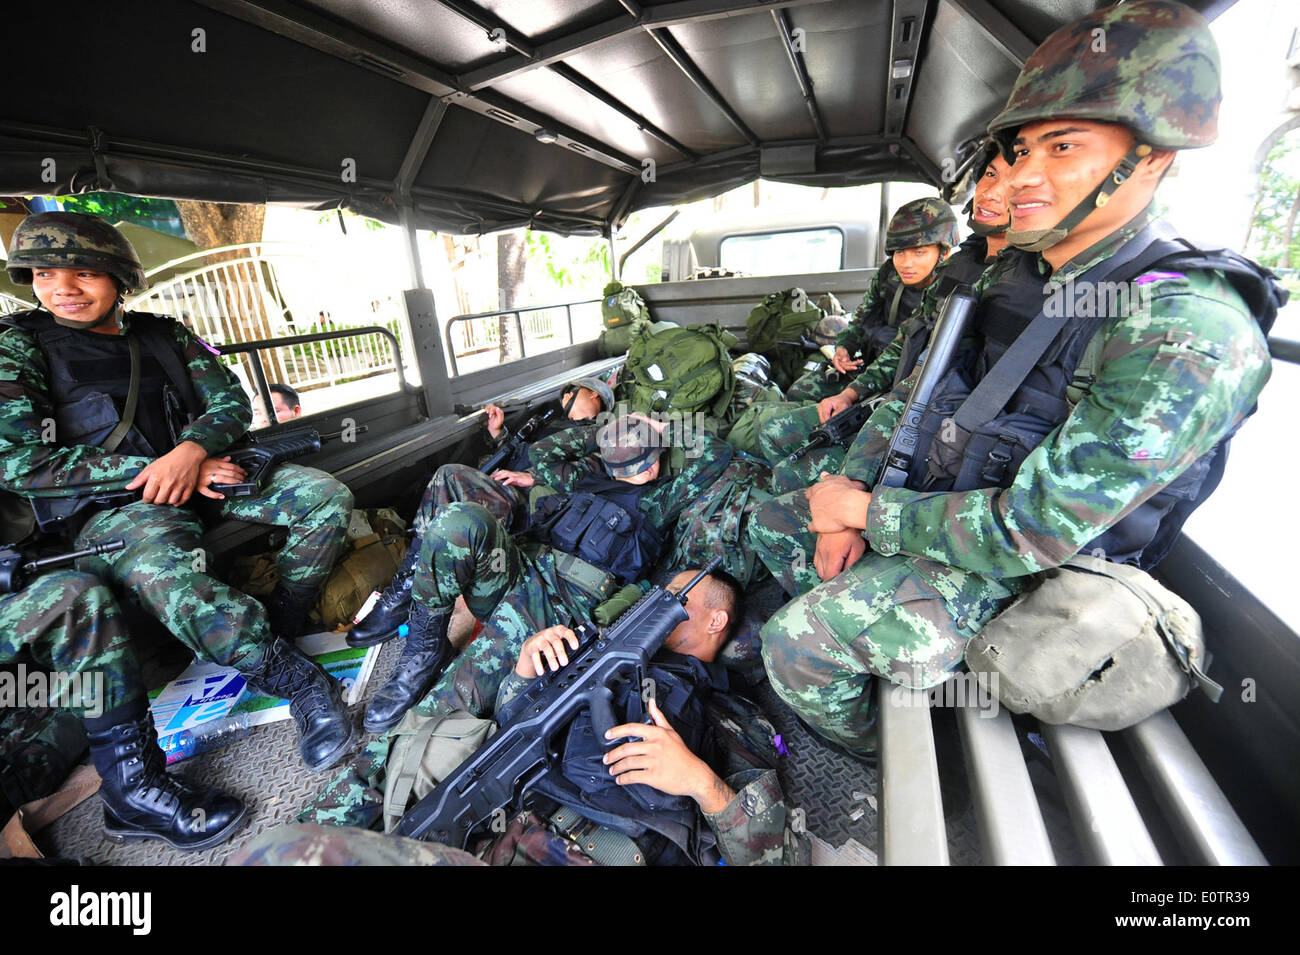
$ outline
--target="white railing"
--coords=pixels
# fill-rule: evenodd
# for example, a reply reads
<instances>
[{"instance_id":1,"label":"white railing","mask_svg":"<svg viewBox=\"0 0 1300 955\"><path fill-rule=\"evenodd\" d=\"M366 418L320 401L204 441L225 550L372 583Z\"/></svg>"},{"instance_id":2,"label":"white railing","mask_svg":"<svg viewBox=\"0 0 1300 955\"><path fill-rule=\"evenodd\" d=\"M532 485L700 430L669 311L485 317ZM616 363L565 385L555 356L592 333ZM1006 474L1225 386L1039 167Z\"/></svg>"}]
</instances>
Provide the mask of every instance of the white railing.
<instances>
[{"instance_id":1,"label":"white railing","mask_svg":"<svg viewBox=\"0 0 1300 955\"><path fill-rule=\"evenodd\" d=\"M389 328L407 350L411 338L404 310L390 298L386 301L368 296L365 275L352 275L318 260L308 248L286 243L255 243L208 250L168 262L146 273L150 277L163 273L172 275L140 294L127 298L127 308L174 316L214 346L377 325ZM331 386L395 372L397 358L388 339L378 334L262 349L262 361L270 378L301 390Z\"/></svg>"},{"instance_id":2,"label":"white railing","mask_svg":"<svg viewBox=\"0 0 1300 955\"><path fill-rule=\"evenodd\" d=\"M22 300L6 293L0 293L0 315L6 315L28 310L35 307L33 303Z\"/></svg>"}]
</instances>

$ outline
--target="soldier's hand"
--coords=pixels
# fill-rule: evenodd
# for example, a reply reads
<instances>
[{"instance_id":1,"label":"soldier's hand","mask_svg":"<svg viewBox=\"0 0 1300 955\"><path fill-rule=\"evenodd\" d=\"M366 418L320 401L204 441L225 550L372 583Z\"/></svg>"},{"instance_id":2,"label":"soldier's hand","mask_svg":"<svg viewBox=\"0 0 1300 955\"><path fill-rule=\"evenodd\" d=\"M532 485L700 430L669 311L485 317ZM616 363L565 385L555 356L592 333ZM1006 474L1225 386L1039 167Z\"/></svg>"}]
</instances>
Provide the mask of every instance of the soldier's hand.
<instances>
[{"instance_id":1,"label":"soldier's hand","mask_svg":"<svg viewBox=\"0 0 1300 955\"><path fill-rule=\"evenodd\" d=\"M847 351L842 345L836 348L833 360L833 365L837 371L843 374L856 370L862 365L863 361L862 359L853 360Z\"/></svg>"},{"instance_id":2,"label":"soldier's hand","mask_svg":"<svg viewBox=\"0 0 1300 955\"><path fill-rule=\"evenodd\" d=\"M233 484L243 482L247 473L227 456L222 458L210 457L201 463L195 489L205 497L218 500L225 500L225 495L214 490L210 485L217 484Z\"/></svg>"},{"instance_id":3,"label":"soldier's hand","mask_svg":"<svg viewBox=\"0 0 1300 955\"><path fill-rule=\"evenodd\" d=\"M670 725L652 698L648 706L653 725L634 723L617 726L606 733L606 739L613 740L622 737L640 737L611 750L602 758L619 785L642 783L669 795L683 795L692 797L706 814L720 812L734 797L734 793L712 770L706 763L690 751L680 736Z\"/></svg>"},{"instance_id":4,"label":"soldier's hand","mask_svg":"<svg viewBox=\"0 0 1300 955\"><path fill-rule=\"evenodd\" d=\"M489 404L484 409L487 416L486 425L489 432L493 439L499 439L504 430L505 415L504 410L494 404Z\"/></svg>"},{"instance_id":5,"label":"soldier's hand","mask_svg":"<svg viewBox=\"0 0 1300 955\"><path fill-rule=\"evenodd\" d=\"M565 646L566 641L575 651L579 645L579 637L570 629L563 626L553 626L537 633L525 641L521 648L520 656L515 668L516 674L526 679L532 679L546 672L546 665L553 672L568 664L569 660Z\"/></svg>"},{"instance_id":6,"label":"soldier's hand","mask_svg":"<svg viewBox=\"0 0 1300 955\"><path fill-rule=\"evenodd\" d=\"M859 531L852 529L848 529L837 532L818 534L814 558L814 567L821 580L828 581L852 565L862 556L866 549L866 542Z\"/></svg>"},{"instance_id":7,"label":"soldier's hand","mask_svg":"<svg viewBox=\"0 0 1300 955\"><path fill-rule=\"evenodd\" d=\"M537 479L530 473L501 469L494 472L490 477L506 486L514 486L524 488L532 487Z\"/></svg>"},{"instance_id":8,"label":"soldier's hand","mask_svg":"<svg viewBox=\"0 0 1300 955\"><path fill-rule=\"evenodd\" d=\"M142 498L143 502L178 506L184 504L193 493L198 481L200 467L207 458L207 452L197 442L185 441L149 464L126 486L127 491L143 487Z\"/></svg>"},{"instance_id":9,"label":"soldier's hand","mask_svg":"<svg viewBox=\"0 0 1300 955\"><path fill-rule=\"evenodd\" d=\"M832 533L848 529L859 531L866 528L866 513L871 497L864 483L841 475L823 472L818 482L809 487L805 492L810 505L811 519L807 529L816 533Z\"/></svg>"},{"instance_id":10,"label":"soldier's hand","mask_svg":"<svg viewBox=\"0 0 1300 955\"><path fill-rule=\"evenodd\" d=\"M839 394L821 400L818 404L818 413L819 421L823 424L831 418L850 407L856 401L857 395L855 391L847 388Z\"/></svg>"}]
</instances>

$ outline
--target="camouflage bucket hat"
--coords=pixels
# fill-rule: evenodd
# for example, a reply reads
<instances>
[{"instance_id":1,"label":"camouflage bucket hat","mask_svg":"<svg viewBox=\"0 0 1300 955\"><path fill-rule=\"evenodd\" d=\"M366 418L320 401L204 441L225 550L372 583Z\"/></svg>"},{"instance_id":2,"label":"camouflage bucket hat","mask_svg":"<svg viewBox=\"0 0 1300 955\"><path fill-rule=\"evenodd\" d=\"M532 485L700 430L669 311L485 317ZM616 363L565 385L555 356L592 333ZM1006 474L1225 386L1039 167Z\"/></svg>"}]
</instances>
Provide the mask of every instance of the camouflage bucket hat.
<instances>
[{"instance_id":1,"label":"camouflage bucket hat","mask_svg":"<svg viewBox=\"0 0 1300 955\"><path fill-rule=\"evenodd\" d=\"M586 388L596 393L602 402L602 411L613 411L615 401L613 391L608 384L596 377L585 377L570 381L564 387L562 394L577 388Z\"/></svg>"},{"instance_id":2,"label":"camouflage bucket hat","mask_svg":"<svg viewBox=\"0 0 1300 955\"><path fill-rule=\"evenodd\" d=\"M1132 129L1140 142L1154 148L1182 149L1208 145L1217 139L1217 117L1221 97L1219 52L1206 20L1192 9L1172 0L1140 0L1117 7L1107 7L1085 16L1051 34L1026 61L1006 105L988 127L1008 162L1014 161L1009 149L1018 129L1028 123L1057 117L1121 123Z\"/></svg>"},{"instance_id":3,"label":"camouflage bucket hat","mask_svg":"<svg viewBox=\"0 0 1300 955\"><path fill-rule=\"evenodd\" d=\"M640 415L632 414L619 417L601 428L597 434L597 442L606 472L613 478L624 478L633 477L647 470L658 458L661 452L661 434L650 420Z\"/></svg>"},{"instance_id":4,"label":"camouflage bucket hat","mask_svg":"<svg viewBox=\"0 0 1300 955\"><path fill-rule=\"evenodd\" d=\"M28 216L15 230L10 246L6 268L11 280L18 284L31 285L33 268L83 268L106 273L115 277L124 290L142 290L148 287L143 267L133 246L114 226L92 215L62 212L49 212Z\"/></svg>"},{"instance_id":5,"label":"camouflage bucket hat","mask_svg":"<svg viewBox=\"0 0 1300 955\"><path fill-rule=\"evenodd\" d=\"M907 202L895 212L888 225L886 239L886 252L891 253L898 250L936 244L946 249L958 244L957 223L951 207L937 196Z\"/></svg>"}]
</instances>

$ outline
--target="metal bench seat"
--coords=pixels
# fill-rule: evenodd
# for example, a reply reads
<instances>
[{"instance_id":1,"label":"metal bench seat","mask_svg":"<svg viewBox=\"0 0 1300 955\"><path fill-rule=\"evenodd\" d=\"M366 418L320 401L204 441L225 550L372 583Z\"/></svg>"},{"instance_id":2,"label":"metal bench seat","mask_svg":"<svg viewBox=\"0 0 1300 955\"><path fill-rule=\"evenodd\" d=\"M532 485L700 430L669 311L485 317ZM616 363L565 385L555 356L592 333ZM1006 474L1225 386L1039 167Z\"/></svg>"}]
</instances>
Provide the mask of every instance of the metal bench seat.
<instances>
[{"instance_id":1,"label":"metal bench seat","mask_svg":"<svg viewBox=\"0 0 1300 955\"><path fill-rule=\"evenodd\" d=\"M1069 809L1073 828L1088 862L1104 865L1161 865L1164 860L1108 744L1123 739L1188 861L1196 864L1265 865L1267 861L1171 714L1164 711L1116 735L1074 726L1041 725L1056 777ZM877 688L880 705L879 736L881 777L880 840L882 862L887 865L948 865L948 847L928 691L908 690L882 682ZM1054 865L1056 858L1010 713L1003 708L984 709L964 700L955 708L963 755L985 861L993 864Z\"/></svg>"}]
</instances>

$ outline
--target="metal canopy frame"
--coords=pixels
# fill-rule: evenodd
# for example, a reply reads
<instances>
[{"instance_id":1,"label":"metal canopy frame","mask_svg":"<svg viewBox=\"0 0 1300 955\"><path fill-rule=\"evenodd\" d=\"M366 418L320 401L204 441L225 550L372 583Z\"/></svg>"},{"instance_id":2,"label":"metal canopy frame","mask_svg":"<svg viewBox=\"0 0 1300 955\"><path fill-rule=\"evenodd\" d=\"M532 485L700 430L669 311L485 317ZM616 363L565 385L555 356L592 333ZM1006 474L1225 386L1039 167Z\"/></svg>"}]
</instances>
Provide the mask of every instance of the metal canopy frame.
<instances>
[{"instance_id":1,"label":"metal canopy frame","mask_svg":"<svg viewBox=\"0 0 1300 955\"><path fill-rule=\"evenodd\" d=\"M146 190L153 179L171 184L185 169L226 174L220 185L183 182L175 194L249 202L260 186L270 201L314 202L320 208L343 203L367 215L428 221L473 233L529 224L558 231L597 230L608 236L636 207L710 194L764 173L767 154L810 147L817 164L774 166L776 178L812 182L864 182L916 177L941 187L942 171L908 131L909 110L929 28L941 4L974 25L1011 64L1020 65L1036 45L999 10L1000 0L891 0L884 97L878 133L833 136L837 114L844 123L843 90L832 107L819 101L809 63L796 41L789 11L838 4L840 12L853 9L841 0L680 0L645 7L636 0L617 0L624 13L591 24L598 8L586 6L586 25L544 42L535 41L474 0L432 0L436 8L480 30L509 54L457 73L354 25L345 11L335 17L290 0L190 0L196 4L427 95L430 102L411 135L393 181L371 175L340 189L337 170L319 166L317 154L280 151L280 160L229 150L212 141L200 149L165 141L170 128L141 127L122 135L92 131L90 149L84 129L37 126L34 114L25 122L0 122L0 135L12 136L20 151L50 146L83 170L89 153L104 180L111 180L115 156L130 172L124 180ZM810 136L783 140L763 139L757 114L749 122L669 30L679 26L766 14L782 47L810 125ZM646 35L696 92L707 117L709 104L743 142L710 151L661 119L658 123L603 86L599 74L560 61L640 33ZM507 198L493 185L506 171L463 178L444 150L432 150L451 104L532 137L544 129L555 137L537 137L607 170L559 159L538 166L539 176ZM642 181L643 162L585 131L505 94L498 85L543 69L682 158L658 162L658 177ZM1226 0L1187 0L1213 16ZM581 115L581 98L565 101L569 116ZM445 171L419 180L430 159ZM512 141L484 133L489 149ZM710 117L715 133L727 127ZM963 156L965 142L951 144ZM72 185L85 187L85 173Z\"/></svg>"}]
</instances>

